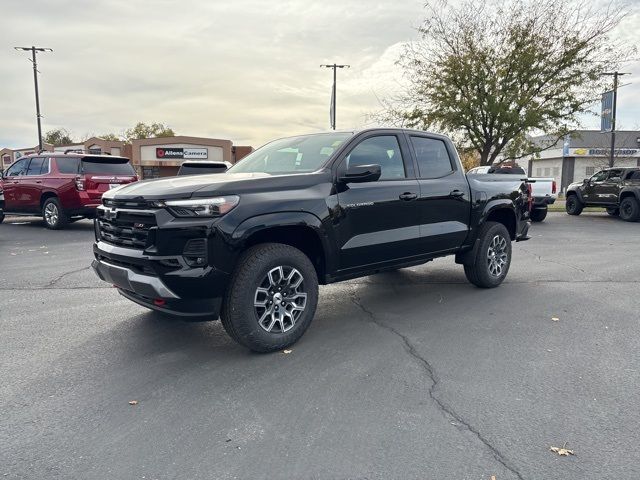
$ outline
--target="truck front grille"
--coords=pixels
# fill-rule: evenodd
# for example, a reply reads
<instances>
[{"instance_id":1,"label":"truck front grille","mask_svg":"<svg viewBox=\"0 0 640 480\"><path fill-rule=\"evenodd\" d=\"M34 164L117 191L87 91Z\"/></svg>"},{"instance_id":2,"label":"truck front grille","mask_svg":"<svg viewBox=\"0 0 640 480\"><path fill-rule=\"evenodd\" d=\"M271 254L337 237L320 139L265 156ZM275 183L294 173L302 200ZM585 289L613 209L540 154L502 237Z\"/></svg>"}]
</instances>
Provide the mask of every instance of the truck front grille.
<instances>
[{"instance_id":1,"label":"truck front grille","mask_svg":"<svg viewBox=\"0 0 640 480\"><path fill-rule=\"evenodd\" d=\"M156 220L153 212L113 209L106 209L98 208L97 213L97 220L99 228L100 240L101 240L113 245L130 248L143 249L149 246L149 241L150 229L156 225Z\"/></svg>"}]
</instances>

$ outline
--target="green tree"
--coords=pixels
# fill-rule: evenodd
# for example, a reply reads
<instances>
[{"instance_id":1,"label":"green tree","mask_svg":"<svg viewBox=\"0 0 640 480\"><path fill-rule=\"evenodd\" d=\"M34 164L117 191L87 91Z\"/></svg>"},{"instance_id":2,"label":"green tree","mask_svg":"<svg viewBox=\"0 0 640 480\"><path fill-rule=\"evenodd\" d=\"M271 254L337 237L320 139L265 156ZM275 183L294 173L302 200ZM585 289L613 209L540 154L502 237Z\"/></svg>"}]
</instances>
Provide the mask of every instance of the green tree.
<instances>
[{"instance_id":1,"label":"green tree","mask_svg":"<svg viewBox=\"0 0 640 480\"><path fill-rule=\"evenodd\" d=\"M63 128L56 129L50 130L43 135L43 142L56 146L60 146L67 145L75 143L74 142L69 131Z\"/></svg>"},{"instance_id":2,"label":"green tree","mask_svg":"<svg viewBox=\"0 0 640 480\"><path fill-rule=\"evenodd\" d=\"M478 152L481 166L491 164L500 156L512 158L538 152L550 146L567 132L579 127L581 118L594 107L608 80L601 74L614 68L636 49L611 40L609 35L628 13L626 9L609 4L604 7L591 1L559 0L512 0L484 3L467 0L456 8L441 0L427 3L427 16L419 30L419 40L406 46L398 62L406 76L406 88L399 96L385 100L384 119L405 126L423 129L436 129L452 135L455 139ZM547 145L532 144L530 135L544 131L551 139Z\"/></svg>"},{"instance_id":3,"label":"green tree","mask_svg":"<svg viewBox=\"0 0 640 480\"><path fill-rule=\"evenodd\" d=\"M124 133L125 140L129 143L133 140L138 139L162 137L168 137L175 136L175 132L168 126L161 123L157 123L147 124L143 122L138 122L133 128L127 129Z\"/></svg>"},{"instance_id":4,"label":"green tree","mask_svg":"<svg viewBox=\"0 0 640 480\"><path fill-rule=\"evenodd\" d=\"M122 141L122 139L119 135L112 133L105 133L107 134L98 135L98 138L100 138L104 140L113 141Z\"/></svg>"}]
</instances>

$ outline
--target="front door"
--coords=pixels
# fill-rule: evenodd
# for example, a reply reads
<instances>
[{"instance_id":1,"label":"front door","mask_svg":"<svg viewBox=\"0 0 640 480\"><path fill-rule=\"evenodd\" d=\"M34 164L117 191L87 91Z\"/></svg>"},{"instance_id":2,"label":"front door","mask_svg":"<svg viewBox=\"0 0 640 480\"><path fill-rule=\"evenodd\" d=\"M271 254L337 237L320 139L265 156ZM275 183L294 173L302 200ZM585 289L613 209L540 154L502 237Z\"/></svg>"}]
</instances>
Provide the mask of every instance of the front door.
<instances>
[{"instance_id":1,"label":"front door","mask_svg":"<svg viewBox=\"0 0 640 480\"><path fill-rule=\"evenodd\" d=\"M605 169L596 173L590 178L584 189L583 197L586 203L595 204L599 204L606 203L602 196L602 188L603 184L607 177L608 173Z\"/></svg>"},{"instance_id":2,"label":"front door","mask_svg":"<svg viewBox=\"0 0 640 480\"><path fill-rule=\"evenodd\" d=\"M608 171L608 176L602 183L600 189L600 197L603 202L613 205L617 203L620 190L620 186L624 170L620 169L613 169Z\"/></svg>"},{"instance_id":3,"label":"front door","mask_svg":"<svg viewBox=\"0 0 640 480\"><path fill-rule=\"evenodd\" d=\"M6 171L3 177L2 184L5 201L5 210L8 212L24 212L24 205L22 201L21 188L21 180L26 172L29 160L29 158L22 158L13 163Z\"/></svg>"},{"instance_id":4,"label":"front door","mask_svg":"<svg viewBox=\"0 0 640 480\"><path fill-rule=\"evenodd\" d=\"M339 245L339 270L344 271L365 269L407 258L420 254L420 218L417 200L419 196L419 187L414 175L410 155L407 151L404 137L395 134L379 135L365 137L347 154L338 168L338 175L350 166L376 164L381 166L381 178L374 182L338 184L338 199L340 214L335 226Z\"/></svg>"},{"instance_id":5,"label":"front door","mask_svg":"<svg viewBox=\"0 0 640 480\"><path fill-rule=\"evenodd\" d=\"M470 198L470 189L464 173L459 169L455 160L455 152L449 150L446 143L442 139L425 135L418 135L410 134L409 138L417 163L417 175L420 188L420 196L419 201L421 216L421 223L420 227L422 247L425 252L436 253L456 249L462 245L468 233L471 209Z\"/></svg>"}]
</instances>

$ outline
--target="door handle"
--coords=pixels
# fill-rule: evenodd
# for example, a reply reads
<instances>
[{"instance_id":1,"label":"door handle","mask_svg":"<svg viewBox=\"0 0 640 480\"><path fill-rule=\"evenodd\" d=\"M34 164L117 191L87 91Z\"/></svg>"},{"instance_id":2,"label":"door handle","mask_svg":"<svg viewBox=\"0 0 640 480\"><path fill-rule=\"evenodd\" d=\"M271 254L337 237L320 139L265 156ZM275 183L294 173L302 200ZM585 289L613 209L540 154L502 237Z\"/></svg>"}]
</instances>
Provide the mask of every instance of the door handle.
<instances>
[{"instance_id":1,"label":"door handle","mask_svg":"<svg viewBox=\"0 0 640 480\"><path fill-rule=\"evenodd\" d=\"M41 180L38 180L34 183L39 184L43 183L42 182Z\"/></svg>"},{"instance_id":2,"label":"door handle","mask_svg":"<svg viewBox=\"0 0 640 480\"><path fill-rule=\"evenodd\" d=\"M449 196L455 198L460 198L464 197L465 193L462 191L456 189L450 192Z\"/></svg>"},{"instance_id":3,"label":"door handle","mask_svg":"<svg viewBox=\"0 0 640 480\"><path fill-rule=\"evenodd\" d=\"M410 192L406 192L398 196L400 199L405 201L409 201L413 200L417 198L417 194Z\"/></svg>"}]
</instances>

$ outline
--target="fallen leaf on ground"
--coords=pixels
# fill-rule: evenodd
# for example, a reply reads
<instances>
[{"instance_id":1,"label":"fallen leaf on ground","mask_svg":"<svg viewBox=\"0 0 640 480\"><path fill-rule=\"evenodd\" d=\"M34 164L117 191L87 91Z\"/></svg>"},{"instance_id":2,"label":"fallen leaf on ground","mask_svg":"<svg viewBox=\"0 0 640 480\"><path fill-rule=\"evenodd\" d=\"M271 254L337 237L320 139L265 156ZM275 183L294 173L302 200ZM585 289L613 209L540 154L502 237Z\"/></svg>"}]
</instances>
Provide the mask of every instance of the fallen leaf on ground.
<instances>
[{"instance_id":1,"label":"fallen leaf on ground","mask_svg":"<svg viewBox=\"0 0 640 480\"><path fill-rule=\"evenodd\" d=\"M132 400L128 402L130 406L131 405L137 405L138 403L138 401L136 400Z\"/></svg>"},{"instance_id":2,"label":"fallen leaf on ground","mask_svg":"<svg viewBox=\"0 0 640 480\"><path fill-rule=\"evenodd\" d=\"M492 475L491 478L491 480L496 480L496 479L495 475Z\"/></svg>"},{"instance_id":3,"label":"fallen leaf on ground","mask_svg":"<svg viewBox=\"0 0 640 480\"><path fill-rule=\"evenodd\" d=\"M559 318L557 317L552 317L551 320L554 321L559 321Z\"/></svg>"},{"instance_id":4,"label":"fallen leaf on ground","mask_svg":"<svg viewBox=\"0 0 640 480\"><path fill-rule=\"evenodd\" d=\"M287 349L283 350L284 355L285 354L288 354L292 352L292 350Z\"/></svg>"},{"instance_id":5,"label":"fallen leaf on ground","mask_svg":"<svg viewBox=\"0 0 640 480\"><path fill-rule=\"evenodd\" d=\"M551 446L550 449L552 452L556 453L560 456L564 456L575 455L573 450L567 449L563 446L564 447L555 447Z\"/></svg>"}]
</instances>

